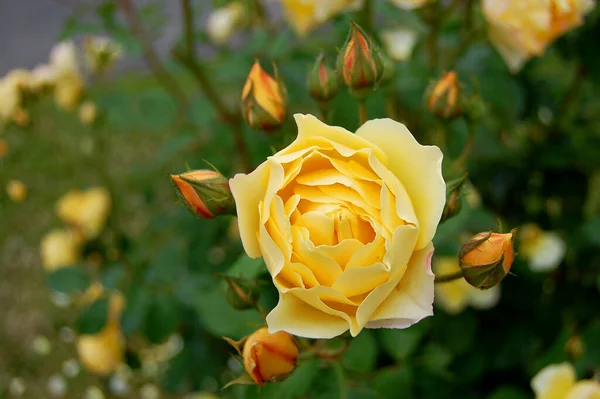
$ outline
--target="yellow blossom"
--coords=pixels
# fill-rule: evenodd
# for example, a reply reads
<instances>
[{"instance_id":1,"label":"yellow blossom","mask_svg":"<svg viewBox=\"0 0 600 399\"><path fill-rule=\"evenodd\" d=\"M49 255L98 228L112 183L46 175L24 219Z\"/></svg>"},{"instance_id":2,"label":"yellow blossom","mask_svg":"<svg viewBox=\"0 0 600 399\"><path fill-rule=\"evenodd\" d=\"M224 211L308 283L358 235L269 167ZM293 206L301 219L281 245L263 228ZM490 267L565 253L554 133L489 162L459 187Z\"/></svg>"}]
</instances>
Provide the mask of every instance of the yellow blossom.
<instances>
[{"instance_id":1,"label":"yellow blossom","mask_svg":"<svg viewBox=\"0 0 600 399\"><path fill-rule=\"evenodd\" d=\"M57 44L52 50L50 56L50 65L53 69L56 75L54 94L56 103L59 107L69 111L74 110L80 102L84 89L84 84L80 69L76 48L72 41L65 41Z\"/></svg>"},{"instance_id":2,"label":"yellow blossom","mask_svg":"<svg viewBox=\"0 0 600 399\"><path fill-rule=\"evenodd\" d=\"M25 184L18 180L10 180L6 186L6 191L9 198L14 202L20 202L26 199L28 190Z\"/></svg>"},{"instance_id":3,"label":"yellow blossom","mask_svg":"<svg viewBox=\"0 0 600 399\"><path fill-rule=\"evenodd\" d=\"M83 42L83 50L84 60L89 70L93 73L102 73L112 68L117 60L121 58L123 53L122 46L109 38L100 36L91 36L85 38Z\"/></svg>"},{"instance_id":4,"label":"yellow blossom","mask_svg":"<svg viewBox=\"0 0 600 399\"><path fill-rule=\"evenodd\" d=\"M364 0L329 0L325 1L321 0L280 0L283 6L284 15L289 23L299 35L304 35L324 23L329 19L338 14L347 10L351 10L359 8L362 4Z\"/></svg>"},{"instance_id":5,"label":"yellow blossom","mask_svg":"<svg viewBox=\"0 0 600 399\"><path fill-rule=\"evenodd\" d=\"M585 14L592 10L594 6L594 0L507 0L503 1L493 0L483 0L483 12L488 23L488 32L490 40L497 49L511 72L518 72L529 58L543 54L547 46L565 32L581 25Z\"/></svg>"},{"instance_id":6,"label":"yellow blossom","mask_svg":"<svg viewBox=\"0 0 600 399\"><path fill-rule=\"evenodd\" d=\"M80 258L80 244L76 236L72 230L68 229L55 229L44 236L41 242L40 249L40 253L43 267L48 271L52 271L75 264Z\"/></svg>"},{"instance_id":7,"label":"yellow blossom","mask_svg":"<svg viewBox=\"0 0 600 399\"><path fill-rule=\"evenodd\" d=\"M486 309L494 307L499 302L501 291L498 285L486 290L481 290L474 287L461 278L456 280L440 283L435 285L435 299L436 303L447 312L453 314L458 314L465 310L468 305L478 309ZM457 257L440 257L435 259L434 264L436 274L441 275L449 275L461 271Z\"/></svg>"},{"instance_id":8,"label":"yellow blossom","mask_svg":"<svg viewBox=\"0 0 600 399\"><path fill-rule=\"evenodd\" d=\"M240 2L232 2L226 6L215 10L209 15L206 26L207 32L211 40L216 43L222 44L227 42L235 32L236 29L243 20L245 10L243 4Z\"/></svg>"},{"instance_id":9,"label":"yellow blossom","mask_svg":"<svg viewBox=\"0 0 600 399\"><path fill-rule=\"evenodd\" d=\"M535 399L600 399L600 382L591 380L583 380L576 382L576 375L574 367L569 363L563 363L559 364L552 364L547 366L538 372L531 381L532 388L535 393Z\"/></svg>"},{"instance_id":10,"label":"yellow blossom","mask_svg":"<svg viewBox=\"0 0 600 399\"><path fill-rule=\"evenodd\" d=\"M527 259L531 270L541 272L551 271L557 268L563 260L566 253L566 244L564 240L558 233L550 231L544 231L538 226L534 224L528 224L522 227L520 237L520 254Z\"/></svg>"},{"instance_id":11,"label":"yellow blossom","mask_svg":"<svg viewBox=\"0 0 600 399\"><path fill-rule=\"evenodd\" d=\"M82 123L86 125L90 125L96 121L98 114L97 106L94 102L90 101L86 101L80 105L79 110L79 118Z\"/></svg>"},{"instance_id":12,"label":"yellow blossom","mask_svg":"<svg viewBox=\"0 0 600 399\"><path fill-rule=\"evenodd\" d=\"M74 190L69 192L58 200L56 208L58 216L64 221L78 228L85 239L91 240L97 237L104 227L109 214L111 203L110 195L106 189L101 187L97 187L82 191Z\"/></svg>"},{"instance_id":13,"label":"yellow blossom","mask_svg":"<svg viewBox=\"0 0 600 399\"><path fill-rule=\"evenodd\" d=\"M441 170L442 154L438 147L420 145L405 125L390 119L377 119L366 122L354 134L340 127L326 125L313 116L297 114L298 136L293 143L270 157L250 174L237 174L229 183L236 203L241 239L247 254L253 258L263 257L279 293L279 302L266 318L270 332L284 331L296 335L314 338L331 338L348 331L354 337L364 328L405 328L432 314L434 276L429 266L433 248L432 240L444 208L446 189Z\"/></svg>"}]
</instances>

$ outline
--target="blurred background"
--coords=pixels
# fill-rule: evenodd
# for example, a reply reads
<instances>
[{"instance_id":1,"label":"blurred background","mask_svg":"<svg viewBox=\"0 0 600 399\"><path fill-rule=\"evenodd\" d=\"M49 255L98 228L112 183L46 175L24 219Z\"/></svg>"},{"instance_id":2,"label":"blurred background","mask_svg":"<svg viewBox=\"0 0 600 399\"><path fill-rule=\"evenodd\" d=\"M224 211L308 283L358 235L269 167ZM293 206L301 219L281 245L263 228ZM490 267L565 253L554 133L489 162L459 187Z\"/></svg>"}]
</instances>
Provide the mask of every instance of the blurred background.
<instances>
[{"instance_id":1,"label":"blurred background","mask_svg":"<svg viewBox=\"0 0 600 399\"><path fill-rule=\"evenodd\" d=\"M521 49L530 37L517 30L532 24L517 17L533 9L495 18L494 1L331 1L341 6L322 15L300 1L153 0L119 1L34 0L2 2L0 21L0 188L0 398L322 398L415 398L518 399L534 397L530 379L549 364L570 362L579 379L598 379L600 369L600 98L599 5L573 12L563 25L532 35L547 38L539 50ZM420 142L439 145L445 154L444 172L447 180L460 175L455 168L473 134L474 140L458 171L469 173L458 199L461 211L437 229L434 270L445 274L458 270L457 252L466 239L479 231L520 228L512 273L493 290L479 291L462 281L436 286L435 316L405 330L364 330L335 361L316 358L304 360L287 380L261 388L242 386L220 389L244 372L222 335L238 340L265 323L256 309L235 310L223 273L260 284L260 305L268 311L278 300L262 261L244 255L234 217L200 220L189 213L177 198L168 174L215 167L226 177L255 166L296 134L290 115L296 112L321 114L306 88L307 74L322 50L332 66L348 34L349 20L358 20L394 65L389 85L370 94L366 107L370 118L389 116L404 122ZM287 117L278 135L253 130L242 121L239 104L242 87L255 58L273 75L275 64L288 93ZM330 123L355 131L359 121L354 98L341 88L329 112ZM447 99L433 106L427 93L448 71L457 71L460 107ZM525 57L517 66L497 40L498 31L513 37L512 49ZM520 19L508 28L497 24L502 20ZM214 13L231 6L229 13Z\"/></svg>"}]
</instances>

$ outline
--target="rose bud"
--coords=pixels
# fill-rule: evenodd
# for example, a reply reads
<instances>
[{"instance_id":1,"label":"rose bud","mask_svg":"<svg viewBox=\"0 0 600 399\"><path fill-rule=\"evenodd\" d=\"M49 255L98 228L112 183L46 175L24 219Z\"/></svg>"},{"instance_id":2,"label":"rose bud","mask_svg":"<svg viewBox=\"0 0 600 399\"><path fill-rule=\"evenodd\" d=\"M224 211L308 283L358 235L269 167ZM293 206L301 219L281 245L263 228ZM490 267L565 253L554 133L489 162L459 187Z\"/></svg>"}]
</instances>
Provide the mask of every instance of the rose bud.
<instances>
[{"instance_id":1,"label":"rose bud","mask_svg":"<svg viewBox=\"0 0 600 399\"><path fill-rule=\"evenodd\" d=\"M242 90L242 114L247 124L253 129L270 131L278 127L285 121L286 113L285 87L278 77L277 71L275 68L275 78L272 77L263 70L258 60L257 60L251 69L247 79Z\"/></svg>"},{"instance_id":2,"label":"rose bud","mask_svg":"<svg viewBox=\"0 0 600 399\"><path fill-rule=\"evenodd\" d=\"M226 292L226 299L233 308L237 310L247 310L255 307L260 294L258 281L225 276L225 279L228 285Z\"/></svg>"},{"instance_id":3,"label":"rose bud","mask_svg":"<svg viewBox=\"0 0 600 399\"><path fill-rule=\"evenodd\" d=\"M377 85L383 74L383 66L380 51L371 37L366 34L358 25L352 22L350 32L346 42L340 51L337 62L337 71L340 79L350 90L352 94L361 97L367 94L365 89L370 89Z\"/></svg>"},{"instance_id":4,"label":"rose bud","mask_svg":"<svg viewBox=\"0 0 600 399\"><path fill-rule=\"evenodd\" d=\"M464 175L456 179L447 182L446 187L446 202L442 216L441 220L442 222L452 217L457 215L460 211L462 207L462 203L461 199L462 197L461 192L464 185L467 180L467 174Z\"/></svg>"},{"instance_id":5,"label":"rose bud","mask_svg":"<svg viewBox=\"0 0 600 399\"><path fill-rule=\"evenodd\" d=\"M459 254L460 264L465 280L474 287L482 289L488 289L498 284L508 273L514 260L513 239L517 229L513 229L510 233L504 234L489 232L485 232L479 233L469 239L462 247Z\"/></svg>"},{"instance_id":6,"label":"rose bud","mask_svg":"<svg viewBox=\"0 0 600 399\"><path fill-rule=\"evenodd\" d=\"M264 385L265 382L282 380L294 370L296 366L296 361L299 354L299 349L292 335L286 332L281 331L271 335L266 327L258 330L252 334L245 340L242 353L243 357L244 367L254 381L260 385Z\"/></svg>"},{"instance_id":7,"label":"rose bud","mask_svg":"<svg viewBox=\"0 0 600 399\"><path fill-rule=\"evenodd\" d=\"M228 179L215 170L195 170L180 174L170 176L186 206L193 214L202 218L210 219L220 215L231 215L235 214L235 203L229 188L229 184Z\"/></svg>"},{"instance_id":8,"label":"rose bud","mask_svg":"<svg viewBox=\"0 0 600 399\"><path fill-rule=\"evenodd\" d=\"M438 117L444 119L454 119L461 115L463 111L463 107L458 78L455 72L452 71L447 73L440 79L431 85L427 92L427 105L430 111Z\"/></svg>"},{"instance_id":9,"label":"rose bud","mask_svg":"<svg viewBox=\"0 0 600 399\"><path fill-rule=\"evenodd\" d=\"M317 59L308 76L308 87L310 96L319 104L319 106L327 107L328 103L337 95L339 89L336 74L334 70L326 64L324 54L321 54Z\"/></svg>"}]
</instances>

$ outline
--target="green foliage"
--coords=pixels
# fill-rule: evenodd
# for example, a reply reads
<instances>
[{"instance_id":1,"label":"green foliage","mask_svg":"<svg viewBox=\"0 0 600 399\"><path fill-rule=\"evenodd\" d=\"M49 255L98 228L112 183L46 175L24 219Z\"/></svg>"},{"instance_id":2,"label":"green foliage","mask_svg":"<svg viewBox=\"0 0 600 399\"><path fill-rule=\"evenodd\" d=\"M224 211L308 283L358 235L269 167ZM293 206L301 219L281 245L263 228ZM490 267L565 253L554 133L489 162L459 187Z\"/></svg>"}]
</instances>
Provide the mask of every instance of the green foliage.
<instances>
[{"instance_id":1,"label":"green foliage","mask_svg":"<svg viewBox=\"0 0 600 399\"><path fill-rule=\"evenodd\" d=\"M301 38L291 28L251 21L241 22L237 39L226 45L208 43L207 25L198 23L192 32L202 67L200 74L161 53L158 78L147 71L94 77L85 95L102 109L104 121L94 127L81 125L74 114L58 110L48 95L31 108L32 122L28 129L9 124L3 133L11 148L6 157L0 156L0 184L19 176L31 187L29 199L19 204L0 196L1 237L26 237L23 253L36 252L42 234L61 223L54 212L55 201L69 189L106 186L114 199L108 224L98 239L85 244L80 262L46 274L49 290L68 295L72 304L59 319L83 334L96 334L106 326L110 292L122 292L126 304L119 323L127 342L125 361L137 376L144 375L145 352L179 339L182 345L161 360L155 380L172 397L195 391L214 391L224 398L347 399L393 398L520 399L531 397L530 379L547 364L569 361L576 366L579 378L589 378L600 369L600 318L597 312L600 289L600 101L599 8L592 12L581 29L568 33L513 75L485 35L485 21L477 3L472 30L465 30L463 1L444 9L437 43L439 63L432 66L430 41L433 33L430 9L398 10L388 1L373 1L378 26L370 28L377 40L383 28L397 26L413 28L419 36L411 59L396 64L395 96L397 119L405 123L420 143L440 146L444 154L444 174L447 182L468 172L468 181L459 197L460 212L439 226L434 241L437 256L456 256L465 238L479 232L533 223L564 238L567 251L556 270L534 271L522 250L501 286L501 301L492 309L467 309L457 314L447 313L439 302L434 305L434 316L405 329L364 330L356 337L343 336L349 346L331 357L307 349L315 341L300 339L301 353L296 370L285 381L258 386L235 386L219 393L219 388L246 371L231 358L237 353L221 337L237 340L266 325L264 317L280 299L264 261L246 256L232 217L201 221L186 213L174 194L167 174L193 169L217 169L227 177L245 170L239 148L240 136L247 146L253 167L295 138L296 127L289 117L279 133L264 134L237 124L240 90L256 56L269 72L273 61L290 96L287 113L320 113L306 91L306 74L321 50L333 61L348 32L348 21L362 18L362 14L345 13L331 19L329 26ZM146 35L133 28L116 1L99 1L66 18L60 39L104 33L120 43L128 57L148 58L148 43L166 36L170 15L165 1L151 1L137 10ZM427 109L424 93L429 84L448 70L457 70L464 98L480 100L482 120L473 127L466 118L439 122ZM259 287L258 307L239 311L227 303L225 275ZM333 100L328 122L354 132L359 124L355 99L343 89ZM366 100L369 118L386 117L389 91L379 87ZM106 288L101 299L81 307L81 294L95 281ZM25 264L11 249L18 238L3 245L1 262ZM467 144L472 127L475 137L464 171L454 163ZM210 12L204 2L191 2L198 21ZM182 92L183 102L163 80L168 75ZM569 348L574 337L581 340L581 354ZM185 49L184 31L171 46ZM231 2L218 0L213 4L224 7ZM227 112L215 105L215 95Z\"/></svg>"}]
</instances>

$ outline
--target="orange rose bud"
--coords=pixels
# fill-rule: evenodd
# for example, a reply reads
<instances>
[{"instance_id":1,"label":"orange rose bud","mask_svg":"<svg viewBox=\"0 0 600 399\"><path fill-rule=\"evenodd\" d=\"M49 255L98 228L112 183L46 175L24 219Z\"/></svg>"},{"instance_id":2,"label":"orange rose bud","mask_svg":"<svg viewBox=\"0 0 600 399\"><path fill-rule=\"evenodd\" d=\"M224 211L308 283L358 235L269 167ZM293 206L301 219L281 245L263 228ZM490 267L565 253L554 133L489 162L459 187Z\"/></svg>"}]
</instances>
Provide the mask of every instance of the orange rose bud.
<instances>
[{"instance_id":1,"label":"orange rose bud","mask_svg":"<svg viewBox=\"0 0 600 399\"><path fill-rule=\"evenodd\" d=\"M235 214L235 203L229 188L229 183L227 179L217 171L209 170L194 170L182 174L170 176L185 204L192 213L199 217L209 219L219 215L231 215Z\"/></svg>"},{"instance_id":2,"label":"orange rose bud","mask_svg":"<svg viewBox=\"0 0 600 399\"><path fill-rule=\"evenodd\" d=\"M299 354L299 349L292 335L286 332L281 331L271 335L266 327L258 330L245 339L242 356L245 368L253 380L260 385L264 385L265 382L282 380L294 370L296 366L296 361Z\"/></svg>"},{"instance_id":3,"label":"orange rose bud","mask_svg":"<svg viewBox=\"0 0 600 399\"><path fill-rule=\"evenodd\" d=\"M504 234L489 232L478 233L462 246L459 256L460 264L465 280L471 285L477 288L484 289L490 288L498 284L509 272L514 260L514 256L513 239L517 229L513 229L510 233Z\"/></svg>"},{"instance_id":4,"label":"orange rose bud","mask_svg":"<svg viewBox=\"0 0 600 399\"><path fill-rule=\"evenodd\" d=\"M350 32L346 42L340 51L337 62L337 71L340 79L350 90L353 95L360 96L366 95L365 89L370 89L377 85L383 74L383 66L380 51L373 41L356 23L352 22Z\"/></svg>"},{"instance_id":5,"label":"orange rose bud","mask_svg":"<svg viewBox=\"0 0 600 399\"><path fill-rule=\"evenodd\" d=\"M335 71L326 64L324 54L320 54L310 72L308 78L308 87L310 96L320 105L326 106L338 93L338 86L337 77Z\"/></svg>"},{"instance_id":6,"label":"orange rose bud","mask_svg":"<svg viewBox=\"0 0 600 399\"><path fill-rule=\"evenodd\" d=\"M427 97L427 105L430 111L440 118L445 119L454 119L461 115L463 111L463 103L460 90L460 85L456 73L453 71L447 73L439 80L433 83L428 90Z\"/></svg>"},{"instance_id":7,"label":"orange rose bud","mask_svg":"<svg viewBox=\"0 0 600 399\"><path fill-rule=\"evenodd\" d=\"M277 71L275 68L275 79L263 70L258 60L257 60L251 69L242 91L241 101L242 105L242 114L247 124L253 129L270 131L278 127L285 121L286 113L286 104L285 87L278 77Z\"/></svg>"}]
</instances>

